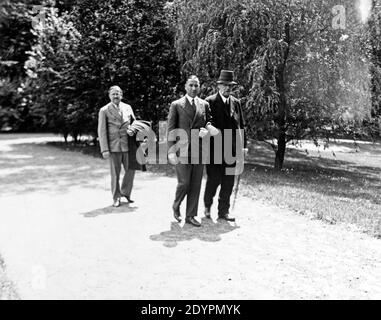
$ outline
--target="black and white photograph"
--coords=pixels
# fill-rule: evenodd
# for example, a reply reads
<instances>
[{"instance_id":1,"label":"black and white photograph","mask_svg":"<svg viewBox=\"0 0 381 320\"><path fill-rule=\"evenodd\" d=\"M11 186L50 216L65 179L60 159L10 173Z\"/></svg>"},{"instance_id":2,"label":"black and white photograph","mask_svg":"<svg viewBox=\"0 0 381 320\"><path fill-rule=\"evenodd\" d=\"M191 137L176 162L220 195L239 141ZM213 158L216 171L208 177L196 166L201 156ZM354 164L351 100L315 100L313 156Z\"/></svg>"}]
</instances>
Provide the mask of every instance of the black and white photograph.
<instances>
[{"instance_id":1,"label":"black and white photograph","mask_svg":"<svg viewBox=\"0 0 381 320\"><path fill-rule=\"evenodd\" d=\"M133 310L137 320L152 317L200 319L207 316L248 318L254 310L243 309L239 302L271 300L381 300L381 0L0 0L0 300L109 300L140 301L140 307Z\"/></svg>"}]
</instances>

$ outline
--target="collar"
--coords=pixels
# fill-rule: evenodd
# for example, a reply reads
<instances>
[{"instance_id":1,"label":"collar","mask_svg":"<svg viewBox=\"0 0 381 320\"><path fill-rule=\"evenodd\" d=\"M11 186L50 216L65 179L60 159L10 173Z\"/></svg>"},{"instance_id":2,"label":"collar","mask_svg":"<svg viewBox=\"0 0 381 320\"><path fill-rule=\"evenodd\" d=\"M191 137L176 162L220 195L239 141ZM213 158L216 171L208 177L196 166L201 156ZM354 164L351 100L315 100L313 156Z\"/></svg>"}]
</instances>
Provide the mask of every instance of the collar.
<instances>
[{"instance_id":1,"label":"collar","mask_svg":"<svg viewBox=\"0 0 381 320\"><path fill-rule=\"evenodd\" d=\"M190 97L187 93L185 96L188 100L191 105L192 105L192 100L194 99L195 101L195 105L197 102L198 97L196 96L195 98Z\"/></svg>"},{"instance_id":2,"label":"collar","mask_svg":"<svg viewBox=\"0 0 381 320\"><path fill-rule=\"evenodd\" d=\"M220 98L221 97L223 102L226 104L226 103L229 99L229 96L228 98L224 97L219 91Z\"/></svg>"},{"instance_id":3,"label":"collar","mask_svg":"<svg viewBox=\"0 0 381 320\"><path fill-rule=\"evenodd\" d=\"M121 104L120 102L119 106L115 105L112 101L111 104L115 109L119 111L120 109L121 111Z\"/></svg>"}]
</instances>

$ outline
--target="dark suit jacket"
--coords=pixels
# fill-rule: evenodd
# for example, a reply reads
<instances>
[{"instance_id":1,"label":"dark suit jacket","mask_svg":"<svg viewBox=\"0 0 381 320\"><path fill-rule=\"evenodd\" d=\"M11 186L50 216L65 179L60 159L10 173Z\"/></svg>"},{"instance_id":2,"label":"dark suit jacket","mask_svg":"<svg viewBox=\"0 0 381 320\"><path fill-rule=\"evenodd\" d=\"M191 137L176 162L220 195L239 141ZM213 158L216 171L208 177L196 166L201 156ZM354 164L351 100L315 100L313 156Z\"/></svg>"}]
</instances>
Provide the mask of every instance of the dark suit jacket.
<instances>
[{"instance_id":1,"label":"dark suit jacket","mask_svg":"<svg viewBox=\"0 0 381 320\"><path fill-rule=\"evenodd\" d=\"M129 159L129 169L132 170L139 170L146 171L145 159L144 153L139 149L141 142L137 141L136 138L136 134L133 136L128 136L128 145L129 149L128 153Z\"/></svg>"},{"instance_id":2,"label":"dark suit jacket","mask_svg":"<svg viewBox=\"0 0 381 320\"><path fill-rule=\"evenodd\" d=\"M173 102L170 107L168 118L168 147L170 152L172 147L177 143L181 150L176 153L180 157L180 161L184 161L185 159L190 163L189 161L200 161L202 154L202 140L198 136L199 129L206 126L208 123L212 123L212 117L210 111L209 105L206 101L199 98L196 99L196 113L192 111L193 107L185 96L180 99ZM198 144L198 155L191 154L192 144ZM181 139L177 136L179 132L175 129L182 129L182 131L185 135L186 139Z\"/></svg>"},{"instance_id":3,"label":"dark suit jacket","mask_svg":"<svg viewBox=\"0 0 381 320\"><path fill-rule=\"evenodd\" d=\"M232 148L233 152L233 156L235 156L236 144L236 140L235 135L236 129L245 129L245 123L244 119L241 105L240 101L236 98L232 96L229 97L230 105L230 113L227 109L219 93L206 97L206 101L209 103L213 121L213 125L221 131L220 135L222 136L221 142L222 142L222 146L219 148L222 152L222 158L223 160L224 148L224 129L232 129L233 131ZM214 163L215 158L214 151L214 145L220 137L213 138L211 139L210 152L210 163ZM244 132L242 138L241 136L242 145L245 149L247 146L247 142L246 133Z\"/></svg>"}]
</instances>

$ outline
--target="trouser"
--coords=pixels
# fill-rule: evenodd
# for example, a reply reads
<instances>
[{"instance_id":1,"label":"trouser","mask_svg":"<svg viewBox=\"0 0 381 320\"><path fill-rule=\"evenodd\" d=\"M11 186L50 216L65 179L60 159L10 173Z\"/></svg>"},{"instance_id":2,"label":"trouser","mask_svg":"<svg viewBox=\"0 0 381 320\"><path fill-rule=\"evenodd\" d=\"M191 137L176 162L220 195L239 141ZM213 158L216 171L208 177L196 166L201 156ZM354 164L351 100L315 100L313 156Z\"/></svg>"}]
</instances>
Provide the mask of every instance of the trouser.
<instances>
[{"instance_id":1,"label":"trouser","mask_svg":"<svg viewBox=\"0 0 381 320\"><path fill-rule=\"evenodd\" d=\"M225 173L226 165L207 164L209 165L206 165L207 179L204 197L204 204L206 208L210 208L213 203L213 199L216 193L218 186L221 185L218 201L218 216L224 215L229 213L230 205L230 198L233 190L235 175L226 175Z\"/></svg>"},{"instance_id":2,"label":"trouser","mask_svg":"<svg viewBox=\"0 0 381 320\"><path fill-rule=\"evenodd\" d=\"M203 172L203 164L176 164L176 170L178 182L175 199L173 206L173 210L179 210L181 203L187 195L186 212L186 217L193 217L197 216L198 205Z\"/></svg>"},{"instance_id":3,"label":"trouser","mask_svg":"<svg viewBox=\"0 0 381 320\"><path fill-rule=\"evenodd\" d=\"M111 152L110 155L111 182L111 190L114 201L122 196L130 197L133 185L134 176L135 174L135 170L129 170L128 152ZM122 164L125 172L122 182L121 189L120 186L119 180Z\"/></svg>"}]
</instances>

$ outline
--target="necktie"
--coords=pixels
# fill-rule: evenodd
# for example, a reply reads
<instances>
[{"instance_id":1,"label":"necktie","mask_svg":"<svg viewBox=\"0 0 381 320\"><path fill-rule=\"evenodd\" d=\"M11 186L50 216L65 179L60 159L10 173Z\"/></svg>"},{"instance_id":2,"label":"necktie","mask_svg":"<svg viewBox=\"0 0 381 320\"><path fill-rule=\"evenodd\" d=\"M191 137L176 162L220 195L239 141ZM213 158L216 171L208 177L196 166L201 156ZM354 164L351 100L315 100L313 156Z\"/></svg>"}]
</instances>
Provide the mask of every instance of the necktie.
<instances>
[{"instance_id":1,"label":"necktie","mask_svg":"<svg viewBox=\"0 0 381 320\"><path fill-rule=\"evenodd\" d=\"M192 102L192 108L191 113L192 111L192 117L194 117L196 113L196 107L195 100L193 97Z\"/></svg>"},{"instance_id":2,"label":"necktie","mask_svg":"<svg viewBox=\"0 0 381 320\"><path fill-rule=\"evenodd\" d=\"M228 98L225 103L225 107L228 114L230 115L230 106Z\"/></svg>"},{"instance_id":3,"label":"necktie","mask_svg":"<svg viewBox=\"0 0 381 320\"><path fill-rule=\"evenodd\" d=\"M122 115L122 114L121 110L120 105L114 105L115 108L120 116Z\"/></svg>"}]
</instances>

